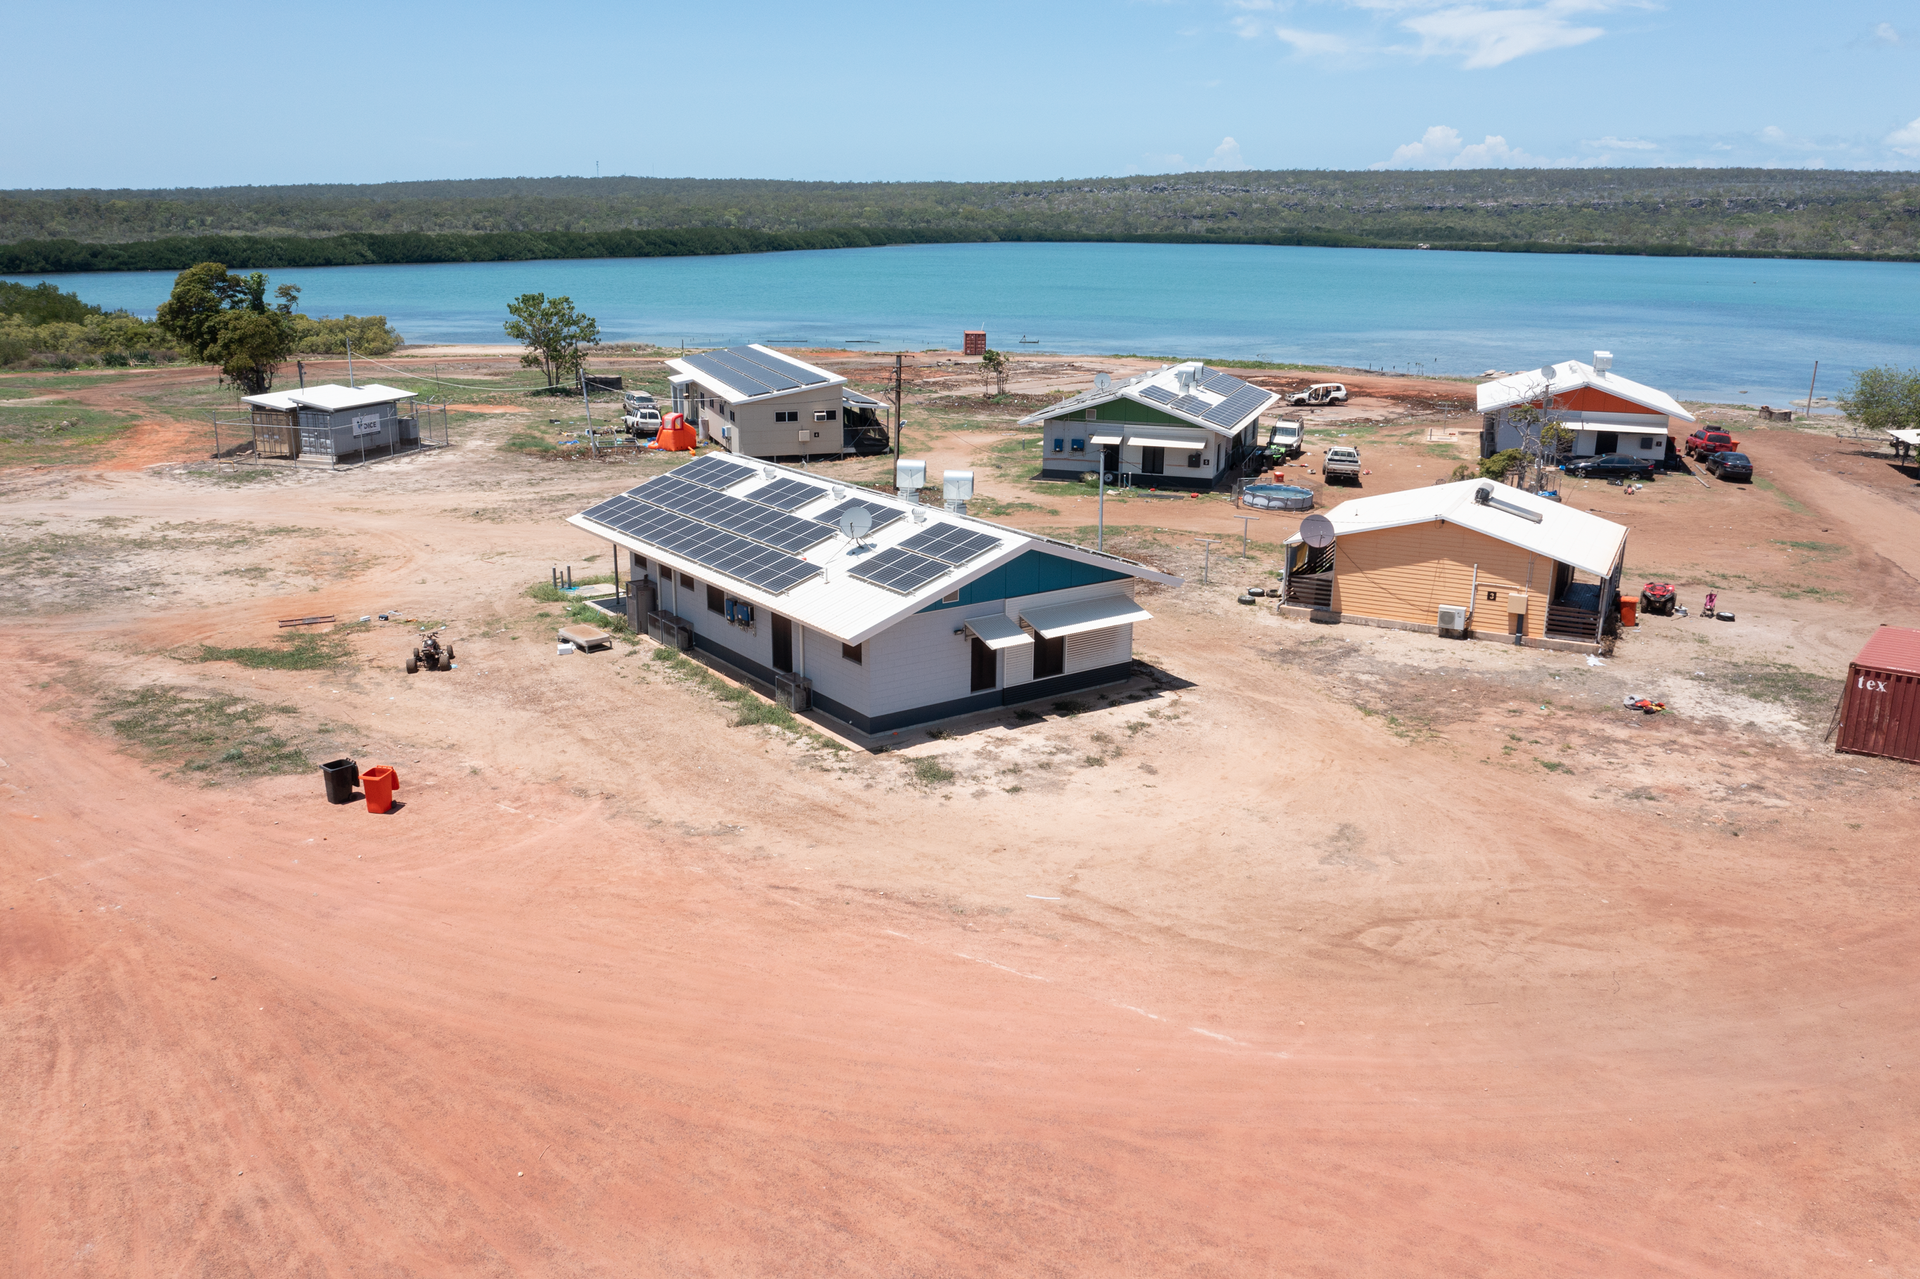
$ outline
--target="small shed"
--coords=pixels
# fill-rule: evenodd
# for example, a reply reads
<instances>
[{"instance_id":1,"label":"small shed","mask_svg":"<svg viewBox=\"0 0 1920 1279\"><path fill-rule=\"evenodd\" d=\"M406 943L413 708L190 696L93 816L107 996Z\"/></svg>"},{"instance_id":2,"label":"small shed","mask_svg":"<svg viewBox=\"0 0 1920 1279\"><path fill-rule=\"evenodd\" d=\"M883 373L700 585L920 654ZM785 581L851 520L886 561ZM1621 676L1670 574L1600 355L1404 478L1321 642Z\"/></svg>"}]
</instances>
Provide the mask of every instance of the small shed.
<instances>
[{"instance_id":1,"label":"small shed","mask_svg":"<svg viewBox=\"0 0 1920 1279\"><path fill-rule=\"evenodd\" d=\"M1133 598L1137 582L1179 585L1181 580L1135 561L925 505L893 494L831 483L805 470L708 454L589 507L568 522L625 550L631 600L649 600L648 629L783 690L866 734L981 710L1031 702L1132 678L1132 628L1152 615Z\"/></svg>"},{"instance_id":2,"label":"small shed","mask_svg":"<svg viewBox=\"0 0 1920 1279\"><path fill-rule=\"evenodd\" d=\"M357 387L326 384L242 398L249 407L257 454L264 457L340 459L355 455L392 452L419 443L420 436L415 393L374 383Z\"/></svg>"},{"instance_id":3,"label":"small shed","mask_svg":"<svg viewBox=\"0 0 1920 1279\"><path fill-rule=\"evenodd\" d=\"M1572 457L1626 454L1657 463L1676 455L1672 437L1677 424L1691 425L1697 420L1667 393L1625 378L1612 371L1612 353L1596 350L1592 364L1571 360L1489 381L1477 388L1478 410L1482 415L1481 457L1523 445L1525 435L1510 411L1524 407L1540 410L1573 433Z\"/></svg>"},{"instance_id":4,"label":"small shed","mask_svg":"<svg viewBox=\"0 0 1920 1279\"><path fill-rule=\"evenodd\" d=\"M1846 683L1837 711L1836 748L1838 752L1877 756L1920 763L1920 630L1883 625L1876 631L1850 665Z\"/></svg>"},{"instance_id":5,"label":"small shed","mask_svg":"<svg viewBox=\"0 0 1920 1279\"><path fill-rule=\"evenodd\" d=\"M1281 611L1326 622L1346 622L1555 648L1594 650L1615 621L1627 530L1623 525L1493 481L1474 479L1349 500L1327 512L1320 527L1331 535L1324 546L1310 546L1300 531L1287 540Z\"/></svg>"},{"instance_id":6,"label":"small shed","mask_svg":"<svg viewBox=\"0 0 1920 1279\"><path fill-rule=\"evenodd\" d=\"M1117 382L1097 381L1094 388L1021 419L1020 424L1043 426L1041 479L1075 480L1104 471L1110 484L1171 489L1208 490L1237 472L1258 443L1259 416L1279 399L1280 395L1198 362L1187 362Z\"/></svg>"}]
</instances>

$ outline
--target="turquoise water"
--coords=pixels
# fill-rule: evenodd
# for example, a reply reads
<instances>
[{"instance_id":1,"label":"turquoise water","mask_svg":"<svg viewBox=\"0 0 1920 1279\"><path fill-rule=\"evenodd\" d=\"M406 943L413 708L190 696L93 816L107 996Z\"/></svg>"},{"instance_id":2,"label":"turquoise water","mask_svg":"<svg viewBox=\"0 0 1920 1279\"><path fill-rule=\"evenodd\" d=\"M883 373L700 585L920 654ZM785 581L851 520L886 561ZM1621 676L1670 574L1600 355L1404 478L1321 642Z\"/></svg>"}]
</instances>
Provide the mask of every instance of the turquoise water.
<instances>
[{"instance_id":1,"label":"turquoise water","mask_svg":"<svg viewBox=\"0 0 1920 1279\"><path fill-rule=\"evenodd\" d=\"M308 314L386 314L409 342L501 342L505 301L526 291L563 294L599 320L605 339L703 345L756 341L782 345L855 345L877 350L955 348L966 328L984 328L997 349L1264 359L1476 376L1488 368L1514 370L1611 349L1619 373L1686 398L1780 405L1805 396L1813 362L1821 361L1820 392L1837 391L1851 368L1920 361L1920 264L1496 254L1245 246L1086 244L967 244L709 257L332 268L273 272L273 281L298 283ZM43 276L91 302L150 315L172 285L169 272Z\"/></svg>"}]
</instances>

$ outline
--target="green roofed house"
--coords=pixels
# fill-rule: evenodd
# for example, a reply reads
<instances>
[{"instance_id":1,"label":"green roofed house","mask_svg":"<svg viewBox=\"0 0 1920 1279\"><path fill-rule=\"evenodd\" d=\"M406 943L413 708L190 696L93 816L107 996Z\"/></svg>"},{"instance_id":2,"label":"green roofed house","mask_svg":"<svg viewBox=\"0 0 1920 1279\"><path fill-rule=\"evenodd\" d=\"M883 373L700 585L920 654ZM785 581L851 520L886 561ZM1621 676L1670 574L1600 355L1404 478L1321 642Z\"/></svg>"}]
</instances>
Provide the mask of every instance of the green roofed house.
<instances>
[{"instance_id":1,"label":"green roofed house","mask_svg":"<svg viewBox=\"0 0 1920 1279\"><path fill-rule=\"evenodd\" d=\"M1281 396L1199 362L1187 362L1115 383L1100 374L1093 389L1021 419L1021 425L1044 424L1042 479L1073 480L1104 470L1109 484L1206 491L1236 470L1257 445L1259 417Z\"/></svg>"},{"instance_id":2,"label":"green roofed house","mask_svg":"<svg viewBox=\"0 0 1920 1279\"><path fill-rule=\"evenodd\" d=\"M1182 580L1131 560L876 491L834 483L815 473L713 452L596 504L568 521L624 550L630 616L644 611L649 634L676 647L700 650L794 699L869 734L996 707L1021 705L1131 678L1133 626L1151 617L1134 599L1138 582L1177 587Z\"/></svg>"}]
</instances>

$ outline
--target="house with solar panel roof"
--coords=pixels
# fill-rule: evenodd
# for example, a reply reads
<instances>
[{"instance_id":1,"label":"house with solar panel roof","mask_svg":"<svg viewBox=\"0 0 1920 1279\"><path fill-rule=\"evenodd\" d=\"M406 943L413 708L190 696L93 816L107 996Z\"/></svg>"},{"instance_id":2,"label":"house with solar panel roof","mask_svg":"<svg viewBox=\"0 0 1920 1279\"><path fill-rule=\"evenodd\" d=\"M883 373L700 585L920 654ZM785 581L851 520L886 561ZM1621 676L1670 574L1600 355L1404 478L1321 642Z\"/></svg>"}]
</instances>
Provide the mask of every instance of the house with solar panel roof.
<instances>
[{"instance_id":1,"label":"house with solar panel roof","mask_svg":"<svg viewBox=\"0 0 1920 1279\"><path fill-rule=\"evenodd\" d=\"M1116 382L1100 374L1093 389L1021 419L1021 425L1043 425L1041 479L1072 480L1103 470L1111 484L1208 491L1239 468L1258 445L1259 419L1281 396L1199 362L1187 362Z\"/></svg>"},{"instance_id":2,"label":"house with solar panel roof","mask_svg":"<svg viewBox=\"0 0 1920 1279\"><path fill-rule=\"evenodd\" d=\"M885 404L851 389L843 377L759 344L696 353L668 361L673 410L682 414L705 442L746 457L797 461L850 454L871 455L886 451L891 444Z\"/></svg>"},{"instance_id":3,"label":"house with solar panel roof","mask_svg":"<svg viewBox=\"0 0 1920 1279\"><path fill-rule=\"evenodd\" d=\"M1133 627L1151 616L1134 598L1139 582L1178 587L1181 579L1134 561L883 493L841 485L799 469L712 453L570 516L570 524L614 544L631 580L626 596L654 638L703 652L809 706L869 734L1123 681L1132 675ZM901 463L912 474L903 491L917 496L923 463Z\"/></svg>"}]
</instances>

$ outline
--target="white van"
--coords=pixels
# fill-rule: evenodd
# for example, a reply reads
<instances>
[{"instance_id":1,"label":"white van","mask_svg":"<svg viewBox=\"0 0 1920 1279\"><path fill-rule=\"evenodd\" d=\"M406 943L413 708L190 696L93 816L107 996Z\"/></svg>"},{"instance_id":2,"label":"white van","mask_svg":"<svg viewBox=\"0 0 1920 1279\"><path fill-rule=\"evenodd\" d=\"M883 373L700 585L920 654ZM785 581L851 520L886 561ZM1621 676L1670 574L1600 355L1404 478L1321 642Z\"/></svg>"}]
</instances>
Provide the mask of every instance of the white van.
<instances>
[{"instance_id":1,"label":"white van","mask_svg":"<svg viewBox=\"0 0 1920 1279\"><path fill-rule=\"evenodd\" d=\"M662 416L656 407L630 407L621 420L623 428L627 433L636 437L656 435L662 426Z\"/></svg>"}]
</instances>

